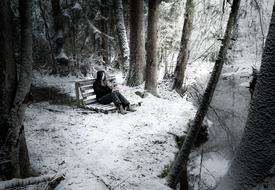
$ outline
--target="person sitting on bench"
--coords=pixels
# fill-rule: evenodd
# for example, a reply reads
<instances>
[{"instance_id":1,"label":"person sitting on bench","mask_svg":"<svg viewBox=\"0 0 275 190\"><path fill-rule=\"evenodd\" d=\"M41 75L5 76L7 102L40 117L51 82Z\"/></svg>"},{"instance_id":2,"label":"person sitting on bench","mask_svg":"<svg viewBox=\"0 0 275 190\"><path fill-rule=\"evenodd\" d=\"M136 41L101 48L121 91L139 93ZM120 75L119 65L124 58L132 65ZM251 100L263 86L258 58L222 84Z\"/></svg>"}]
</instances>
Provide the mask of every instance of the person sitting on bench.
<instances>
[{"instance_id":1,"label":"person sitting on bench","mask_svg":"<svg viewBox=\"0 0 275 190\"><path fill-rule=\"evenodd\" d=\"M131 112L135 111L131 106L129 102L119 91L114 88L111 88L107 83L107 79L105 71L98 71L97 73L97 77L94 83L93 84L93 88L96 95L96 98L99 103L104 105L109 104L113 102L118 109L120 114L124 114L128 113L125 111L131 111Z\"/></svg>"}]
</instances>

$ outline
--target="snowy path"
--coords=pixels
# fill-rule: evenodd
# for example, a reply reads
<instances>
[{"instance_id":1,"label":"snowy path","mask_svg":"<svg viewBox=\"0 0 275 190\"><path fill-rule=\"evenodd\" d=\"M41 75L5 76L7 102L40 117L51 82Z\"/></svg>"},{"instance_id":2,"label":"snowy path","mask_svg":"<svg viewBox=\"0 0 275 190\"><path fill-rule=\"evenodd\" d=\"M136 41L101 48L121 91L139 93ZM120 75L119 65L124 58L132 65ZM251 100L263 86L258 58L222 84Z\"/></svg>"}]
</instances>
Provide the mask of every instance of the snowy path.
<instances>
[{"instance_id":1,"label":"snowy path","mask_svg":"<svg viewBox=\"0 0 275 190\"><path fill-rule=\"evenodd\" d=\"M161 99L150 96L142 100L142 105L136 112L125 115L121 115L117 113L107 114L88 114L86 115L75 112L73 108L66 106L49 105L48 103L35 103L27 110L26 125L26 132L31 160L35 169L43 173L56 172L62 172L66 173L66 180L61 183L57 189L62 190L93 190L116 189L169 189L165 185L165 180L158 177L164 168L173 158L176 150L174 141L172 136L166 132L170 132L181 134L187 121L193 117L194 109L190 102L178 97L168 97L168 99ZM44 108L59 110L65 110L62 112L53 112Z\"/></svg>"}]
</instances>

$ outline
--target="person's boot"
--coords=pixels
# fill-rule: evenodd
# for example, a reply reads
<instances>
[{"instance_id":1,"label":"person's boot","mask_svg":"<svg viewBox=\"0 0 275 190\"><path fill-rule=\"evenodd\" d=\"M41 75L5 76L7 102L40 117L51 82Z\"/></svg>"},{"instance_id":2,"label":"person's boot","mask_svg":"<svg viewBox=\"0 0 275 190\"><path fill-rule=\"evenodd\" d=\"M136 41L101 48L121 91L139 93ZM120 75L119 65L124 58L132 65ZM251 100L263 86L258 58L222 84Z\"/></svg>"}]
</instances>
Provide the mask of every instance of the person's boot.
<instances>
[{"instance_id":1,"label":"person's boot","mask_svg":"<svg viewBox=\"0 0 275 190\"><path fill-rule=\"evenodd\" d=\"M127 113L125 109L124 109L122 105L120 105L118 109L118 112L122 114L126 114Z\"/></svg>"},{"instance_id":2,"label":"person's boot","mask_svg":"<svg viewBox=\"0 0 275 190\"><path fill-rule=\"evenodd\" d=\"M134 107L129 104L126 108L127 111L131 112L135 112L137 110L133 108Z\"/></svg>"}]
</instances>

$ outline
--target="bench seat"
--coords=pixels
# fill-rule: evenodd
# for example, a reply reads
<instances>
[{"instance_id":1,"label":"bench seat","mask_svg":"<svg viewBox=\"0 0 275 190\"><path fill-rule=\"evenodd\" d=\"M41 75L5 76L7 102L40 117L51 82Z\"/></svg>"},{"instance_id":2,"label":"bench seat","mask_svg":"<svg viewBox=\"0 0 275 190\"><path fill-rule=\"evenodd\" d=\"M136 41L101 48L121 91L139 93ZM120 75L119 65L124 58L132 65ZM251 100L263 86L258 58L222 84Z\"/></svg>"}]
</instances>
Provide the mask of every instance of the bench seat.
<instances>
[{"instance_id":1,"label":"bench seat","mask_svg":"<svg viewBox=\"0 0 275 190\"><path fill-rule=\"evenodd\" d=\"M116 109L115 105L113 103L111 104L106 105L100 104L97 102L95 93L93 87L93 83L94 83L96 79L89 79L87 80L79 81L75 82L75 89L77 106L81 108L92 110L98 112L109 113L107 112L115 111ZM116 82L114 76L111 76L107 78L108 82L113 83L114 86Z\"/></svg>"},{"instance_id":2,"label":"bench seat","mask_svg":"<svg viewBox=\"0 0 275 190\"><path fill-rule=\"evenodd\" d=\"M87 109L98 112L106 113L106 114L110 112L115 112L117 109L113 103L105 105L101 104L100 104L97 102L95 93L93 87L93 83L94 83L96 79L91 79L87 80L79 81L75 82L75 89L77 106L81 108ZM115 77L113 76L111 76L107 78L108 82L111 83L115 86L116 84ZM140 106L142 102L138 102L130 105L136 106Z\"/></svg>"}]
</instances>

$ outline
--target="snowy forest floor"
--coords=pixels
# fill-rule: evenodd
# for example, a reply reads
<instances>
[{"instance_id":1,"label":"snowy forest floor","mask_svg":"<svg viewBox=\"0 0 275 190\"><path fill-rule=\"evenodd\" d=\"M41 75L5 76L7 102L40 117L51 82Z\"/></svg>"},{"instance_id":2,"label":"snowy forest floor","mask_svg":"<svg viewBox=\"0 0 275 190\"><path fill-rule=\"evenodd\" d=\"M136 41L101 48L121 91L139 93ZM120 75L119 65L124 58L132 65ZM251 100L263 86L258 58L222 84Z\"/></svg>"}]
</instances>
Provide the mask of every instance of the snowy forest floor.
<instances>
[{"instance_id":1,"label":"snowy forest floor","mask_svg":"<svg viewBox=\"0 0 275 190\"><path fill-rule=\"evenodd\" d=\"M34 86L33 90L34 101L26 111L26 134L32 167L41 174L65 173L66 179L55 189L60 190L93 190L116 189L169 189L165 184L165 179L159 177L165 168L174 158L177 149L173 134L182 135L185 130L189 119L193 119L196 109L193 104L170 89L168 84L162 83L159 87L161 99L150 95L142 100L134 91L144 91L142 86L132 88L119 84L120 91L131 101L142 101L136 112L126 114L112 113L107 114L90 112L77 108L74 102L74 82L79 79L72 77L64 77L42 76L36 73ZM210 178L219 178L226 170L227 162L208 159L204 163L204 171L211 174ZM37 186L29 186L29 190L37 189Z\"/></svg>"},{"instance_id":2,"label":"snowy forest floor","mask_svg":"<svg viewBox=\"0 0 275 190\"><path fill-rule=\"evenodd\" d=\"M138 107L136 112L123 115L116 113L102 114L104 113L91 113L83 114L81 109L77 109L75 105L63 105L69 102L63 97L65 101L61 102L62 95L57 93L55 98L51 92L50 102L41 96L48 96L44 92L47 86L52 86L59 87L67 92L73 89L73 82L68 79L49 77L42 88L41 84L36 90L43 90L37 101L43 101L34 103L27 109L26 124L26 132L31 160L33 164L34 169L43 173L52 173L57 172L66 174L66 180L61 183L57 189L133 189L168 189L165 185L165 180L158 177L166 165L173 159L176 148L173 137L169 132L176 134L183 134L185 124L193 117L195 110L191 103L182 98L175 93L164 89L160 89L162 98L157 98L150 95L144 99L134 94L135 91L142 90L143 87L131 88L120 85L121 92L128 98L133 101L142 101L142 105Z\"/></svg>"}]
</instances>

